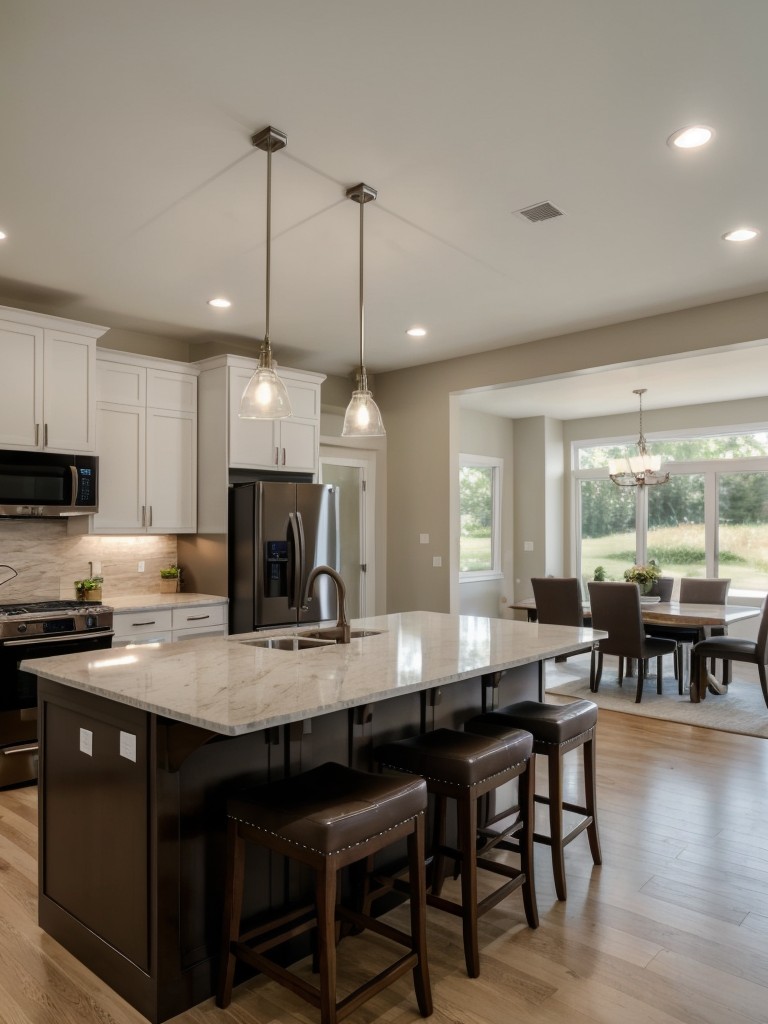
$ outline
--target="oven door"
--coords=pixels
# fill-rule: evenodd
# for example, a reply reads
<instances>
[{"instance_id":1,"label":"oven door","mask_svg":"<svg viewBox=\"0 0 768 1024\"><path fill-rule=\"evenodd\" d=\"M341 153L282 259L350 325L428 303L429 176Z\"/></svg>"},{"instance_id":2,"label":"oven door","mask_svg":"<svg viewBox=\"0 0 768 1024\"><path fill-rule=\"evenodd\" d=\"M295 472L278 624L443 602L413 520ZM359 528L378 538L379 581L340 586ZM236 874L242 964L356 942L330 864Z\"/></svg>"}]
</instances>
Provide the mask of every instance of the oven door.
<instances>
[{"instance_id":1,"label":"oven door","mask_svg":"<svg viewBox=\"0 0 768 1024\"><path fill-rule=\"evenodd\" d=\"M22 660L111 648L113 633L110 629L92 633L63 636L47 636L38 638L5 640L0 645L0 788L21 783L34 781L37 777L37 697L36 676L20 669Z\"/></svg>"}]
</instances>

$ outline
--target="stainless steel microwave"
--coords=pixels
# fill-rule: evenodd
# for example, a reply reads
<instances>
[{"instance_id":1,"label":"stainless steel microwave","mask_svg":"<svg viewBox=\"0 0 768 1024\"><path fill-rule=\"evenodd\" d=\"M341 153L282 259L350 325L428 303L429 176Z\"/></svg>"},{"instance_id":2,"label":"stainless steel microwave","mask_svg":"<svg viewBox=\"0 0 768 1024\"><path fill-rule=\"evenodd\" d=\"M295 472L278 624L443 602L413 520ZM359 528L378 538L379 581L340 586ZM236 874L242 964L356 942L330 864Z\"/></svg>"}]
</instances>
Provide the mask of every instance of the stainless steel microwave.
<instances>
[{"instance_id":1,"label":"stainless steel microwave","mask_svg":"<svg viewBox=\"0 0 768 1024\"><path fill-rule=\"evenodd\" d=\"M0 450L0 517L39 518L91 514L98 511L98 457L76 454L72 455L42 452L32 452L12 450Z\"/></svg>"}]
</instances>

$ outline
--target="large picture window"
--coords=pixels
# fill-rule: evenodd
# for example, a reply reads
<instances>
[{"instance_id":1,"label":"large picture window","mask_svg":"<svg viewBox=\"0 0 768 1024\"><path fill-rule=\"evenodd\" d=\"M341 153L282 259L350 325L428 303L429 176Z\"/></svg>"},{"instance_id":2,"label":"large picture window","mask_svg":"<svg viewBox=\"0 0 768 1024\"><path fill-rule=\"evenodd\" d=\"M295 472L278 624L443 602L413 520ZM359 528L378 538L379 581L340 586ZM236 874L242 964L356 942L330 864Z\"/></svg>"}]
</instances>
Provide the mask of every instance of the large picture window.
<instances>
[{"instance_id":1,"label":"large picture window","mask_svg":"<svg viewBox=\"0 0 768 1024\"><path fill-rule=\"evenodd\" d=\"M607 460L625 454L624 448L607 441L576 447L574 478L575 488L577 564L583 579L593 579L595 567L602 566L607 578L622 579L624 570L634 562L656 561L665 576L731 578L731 590L768 592L768 432L758 432L651 442L652 451L669 460L662 468L670 474L669 483L647 487L617 487L607 476Z\"/></svg>"},{"instance_id":2,"label":"large picture window","mask_svg":"<svg viewBox=\"0 0 768 1024\"><path fill-rule=\"evenodd\" d=\"M488 457L461 455L459 473L459 509L460 513L459 550L459 566L461 578L465 580L486 578L501 574L500 537L502 460Z\"/></svg>"}]
</instances>

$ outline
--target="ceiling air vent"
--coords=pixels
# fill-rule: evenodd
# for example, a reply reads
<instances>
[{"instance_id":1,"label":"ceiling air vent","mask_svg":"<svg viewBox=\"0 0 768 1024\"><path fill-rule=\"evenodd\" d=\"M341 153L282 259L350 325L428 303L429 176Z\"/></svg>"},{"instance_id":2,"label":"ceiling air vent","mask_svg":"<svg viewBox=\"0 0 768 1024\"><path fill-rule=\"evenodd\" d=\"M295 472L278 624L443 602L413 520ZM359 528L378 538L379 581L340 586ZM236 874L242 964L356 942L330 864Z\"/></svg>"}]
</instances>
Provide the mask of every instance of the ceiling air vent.
<instances>
[{"instance_id":1,"label":"ceiling air vent","mask_svg":"<svg viewBox=\"0 0 768 1024\"><path fill-rule=\"evenodd\" d=\"M563 212L549 202L543 202L517 211L519 214L531 223L536 223L563 216Z\"/></svg>"}]
</instances>

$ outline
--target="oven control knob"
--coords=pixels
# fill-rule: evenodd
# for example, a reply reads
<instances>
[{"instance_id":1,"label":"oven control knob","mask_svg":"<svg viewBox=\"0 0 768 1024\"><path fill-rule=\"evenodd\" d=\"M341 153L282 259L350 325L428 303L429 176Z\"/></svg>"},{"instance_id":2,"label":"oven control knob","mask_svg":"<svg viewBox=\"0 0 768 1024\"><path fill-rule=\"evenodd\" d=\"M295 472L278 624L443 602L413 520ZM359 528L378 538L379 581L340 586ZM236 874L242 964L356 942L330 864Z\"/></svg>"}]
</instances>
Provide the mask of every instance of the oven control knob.
<instances>
[{"instance_id":1,"label":"oven control knob","mask_svg":"<svg viewBox=\"0 0 768 1024\"><path fill-rule=\"evenodd\" d=\"M97 621L96 617L92 615L88 615L85 620L86 628L93 628L97 625Z\"/></svg>"},{"instance_id":2,"label":"oven control knob","mask_svg":"<svg viewBox=\"0 0 768 1024\"><path fill-rule=\"evenodd\" d=\"M17 626L17 631L20 633L25 633L27 630L27 624L23 623L19 623Z\"/></svg>"}]
</instances>

